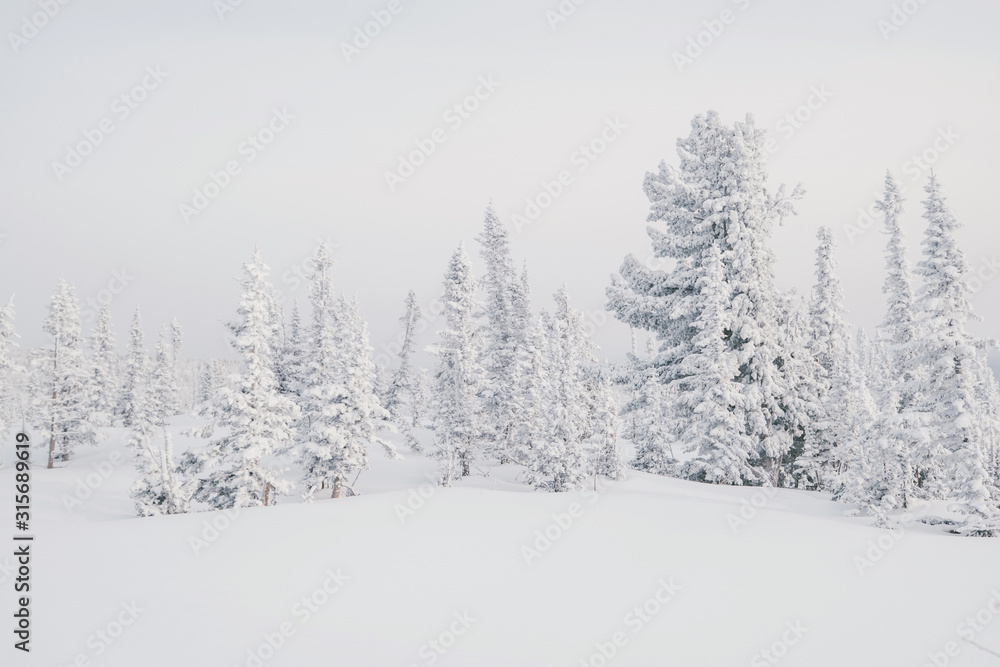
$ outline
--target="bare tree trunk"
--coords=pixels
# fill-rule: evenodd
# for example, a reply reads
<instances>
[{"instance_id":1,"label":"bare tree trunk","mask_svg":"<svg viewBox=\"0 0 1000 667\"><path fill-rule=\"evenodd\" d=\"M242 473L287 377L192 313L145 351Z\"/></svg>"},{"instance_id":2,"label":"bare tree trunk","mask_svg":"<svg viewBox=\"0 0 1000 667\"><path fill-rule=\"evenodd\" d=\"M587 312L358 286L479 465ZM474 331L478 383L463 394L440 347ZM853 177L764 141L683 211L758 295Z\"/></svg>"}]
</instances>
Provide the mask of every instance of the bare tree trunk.
<instances>
[{"instance_id":1,"label":"bare tree trunk","mask_svg":"<svg viewBox=\"0 0 1000 667\"><path fill-rule=\"evenodd\" d=\"M265 487L264 502L264 506L268 506L271 486L269 482L267 482Z\"/></svg>"},{"instance_id":2,"label":"bare tree trunk","mask_svg":"<svg viewBox=\"0 0 1000 667\"><path fill-rule=\"evenodd\" d=\"M510 460L507 455L510 450L510 437L512 430L512 423L509 422L505 424L502 437L502 450L500 454L499 461L501 465L508 464Z\"/></svg>"},{"instance_id":3,"label":"bare tree trunk","mask_svg":"<svg viewBox=\"0 0 1000 667\"><path fill-rule=\"evenodd\" d=\"M331 498L335 499L340 497L341 488L342 484L342 478L337 477L333 484L333 490Z\"/></svg>"}]
</instances>

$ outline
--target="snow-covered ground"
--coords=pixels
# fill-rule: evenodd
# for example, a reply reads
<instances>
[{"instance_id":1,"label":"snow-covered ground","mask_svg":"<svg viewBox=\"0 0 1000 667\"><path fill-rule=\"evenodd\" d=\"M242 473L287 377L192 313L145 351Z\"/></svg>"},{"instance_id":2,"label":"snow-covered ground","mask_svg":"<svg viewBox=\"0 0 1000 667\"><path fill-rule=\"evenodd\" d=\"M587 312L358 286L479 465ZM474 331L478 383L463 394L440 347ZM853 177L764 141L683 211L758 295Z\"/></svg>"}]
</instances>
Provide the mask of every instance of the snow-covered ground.
<instances>
[{"instance_id":1,"label":"snow-covered ground","mask_svg":"<svg viewBox=\"0 0 1000 667\"><path fill-rule=\"evenodd\" d=\"M0 664L169 667L234 666L535 666L624 665L647 666L756 665L883 667L942 665L1000 667L1000 612L1000 558L1000 540L956 537L940 526L913 524L892 533L871 527L871 519L844 516L849 509L818 493L708 486L629 471L626 481L568 494L538 493L515 481L516 469L494 469L447 489L431 486L435 462L407 452L402 462L372 452L373 468L359 477L359 496L304 505L285 497L277 507L137 519L127 492L135 476L118 429L95 448L81 449L71 464L51 472L37 465L33 472L33 651L28 657L5 646ZM13 461L9 445L2 453L2 516L12 516ZM11 626L13 559L4 548L2 614ZM192 443L179 433L189 422L176 424L178 451Z\"/></svg>"}]
</instances>

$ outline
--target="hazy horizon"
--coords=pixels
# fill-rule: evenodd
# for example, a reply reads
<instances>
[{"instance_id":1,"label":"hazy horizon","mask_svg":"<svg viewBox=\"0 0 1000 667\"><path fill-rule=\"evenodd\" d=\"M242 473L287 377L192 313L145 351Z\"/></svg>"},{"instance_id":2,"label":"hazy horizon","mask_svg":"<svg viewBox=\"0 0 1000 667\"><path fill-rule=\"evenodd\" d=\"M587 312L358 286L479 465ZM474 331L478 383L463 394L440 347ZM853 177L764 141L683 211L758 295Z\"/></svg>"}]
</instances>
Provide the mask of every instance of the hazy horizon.
<instances>
[{"instance_id":1,"label":"hazy horizon","mask_svg":"<svg viewBox=\"0 0 1000 667\"><path fill-rule=\"evenodd\" d=\"M349 62L343 49L389 2L330 5L305 0L276 5L248 0L219 16L212 0L184 0L165 7L105 0L67 4L25 43L10 42L39 4L18 0L0 9L8 41L0 81L9 95L0 108L2 142L0 300L15 294L21 346L43 345L42 318L57 278L73 281L84 308L124 272L129 279L110 304L121 346L133 311L141 303L147 338L176 316L185 330L185 357L229 356L221 323L235 312L241 266L258 243L277 288L303 304L308 293L298 274L320 238L334 245L336 285L360 301L378 355L396 337L405 294L413 288L424 310L438 295L448 257L461 241L481 269L475 238L490 200L511 231L515 260L529 266L535 308L549 307L553 290L565 282L575 305L590 316L603 355L618 359L629 344L628 330L603 312L604 290L627 252L649 259L642 178L662 160L676 164L675 139L687 135L692 117L715 108L729 124L749 113L777 140L770 161L771 185L804 183L808 195L774 236L779 286L809 293L816 231L821 224L834 228L850 322L870 329L882 318L883 236L873 226L858 236L847 231L879 191L887 168L906 186L905 232L915 262L923 227L919 203L928 171L911 158L928 152L963 229L959 238L974 271L992 261L1000 236L993 223L1000 209L986 180L1000 145L992 123L1000 94L998 60L991 32L1000 7L980 2L927 3L885 37L877 22L892 19L893 2L849 2L817 8L790 2L723 2L693 8L689 3L586 2L553 28L549 23L560 2L524 1L472 8L457 2L400 2L397 13ZM532 224L518 228L513 219L565 170L571 180ZM181 208L232 161L239 169L203 212L185 216ZM107 120L113 128L72 171L52 165ZM1000 337L1000 319L986 311L1000 281L987 280L972 301L985 319L976 332ZM435 151L391 190L384 174L428 140ZM679 69L675 60L702 31L713 38L700 55ZM592 162L579 149L602 134L613 139ZM274 139L258 149L245 141L267 127ZM473 111L453 110L463 100Z\"/></svg>"}]
</instances>

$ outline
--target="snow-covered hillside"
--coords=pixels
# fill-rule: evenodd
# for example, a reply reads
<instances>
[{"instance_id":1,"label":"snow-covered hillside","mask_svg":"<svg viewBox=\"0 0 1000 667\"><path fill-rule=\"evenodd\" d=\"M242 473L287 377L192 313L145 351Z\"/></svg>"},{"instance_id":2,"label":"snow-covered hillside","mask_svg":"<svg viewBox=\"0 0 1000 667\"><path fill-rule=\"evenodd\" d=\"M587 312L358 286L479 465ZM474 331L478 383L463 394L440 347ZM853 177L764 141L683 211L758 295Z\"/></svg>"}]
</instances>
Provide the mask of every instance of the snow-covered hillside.
<instances>
[{"instance_id":1,"label":"snow-covered hillside","mask_svg":"<svg viewBox=\"0 0 1000 667\"><path fill-rule=\"evenodd\" d=\"M629 471L627 480L571 493L541 493L513 480L514 467L481 471L449 488L434 486L437 463L414 453L397 462L372 453L372 467L357 480L360 496L300 504L292 496L273 507L137 518L127 490L136 476L119 428L96 447L80 448L74 461L55 470L34 469L33 653L19 664L167 667L192 666L497 666L616 665L653 666L736 665L841 666L1000 665L1000 634L1000 584L1000 541L949 536L942 527L915 523L894 533L870 527L871 519L845 517L847 507L815 492L713 486ZM12 452L5 449L0 489L13 486ZM190 422L174 424L175 439L182 448L194 443L180 433ZM13 562L6 553L0 560L9 587ZM5 492L3 514L13 511Z\"/></svg>"}]
</instances>

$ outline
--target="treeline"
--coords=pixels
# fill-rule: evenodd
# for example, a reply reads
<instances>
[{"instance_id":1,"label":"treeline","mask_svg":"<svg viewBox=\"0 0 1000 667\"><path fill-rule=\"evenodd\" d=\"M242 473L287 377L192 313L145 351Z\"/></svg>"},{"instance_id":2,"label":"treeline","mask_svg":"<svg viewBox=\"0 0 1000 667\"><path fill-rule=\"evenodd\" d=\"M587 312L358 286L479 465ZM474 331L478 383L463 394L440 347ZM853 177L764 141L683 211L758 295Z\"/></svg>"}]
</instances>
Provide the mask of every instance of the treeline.
<instances>
[{"instance_id":1,"label":"treeline","mask_svg":"<svg viewBox=\"0 0 1000 667\"><path fill-rule=\"evenodd\" d=\"M373 448L392 458L401 456L385 433L398 430L407 449L436 458L443 486L496 465L518 465L520 479L540 490L567 491L598 475L620 480L626 467L708 483L792 487L831 492L836 499L860 505L885 525L889 513L921 501L947 501L962 520L948 520L963 535L996 535L1000 530L1000 390L985 358L995 343L967 332L974 315L966 282L970 269L954 237L959 227L933 174L925 187L921 260L911 269L902 230L903 197L890 173L878 205L886 235L885 316L871 338L846 323L831 230L819 229L814 288L806 298L777 290L770 242L774 224L790 214L803 190L768 189L764 135L750 119L727 127L713 112L694 119L690 135L678 142L679 163L645 175L653 256L671 268L651 269L629 255L608 289L607 309L633 330L633 349L625 364L599 364L581 313L572 307L565 287L555 293L553 310L534 310L527 271L516 267L508 233L490 205L477 243L486 271L478 279L463 245L451 256L443 280L443 325L431 347L435 367L422 370L413 360L422 319L415 293L406 296L397 364L389 371L378 370L359 305L334 288L328 249L320 244L312 260L307 312L282 307L258 251L244 267L236 319L229 326L237 362L203 362L197 383L188 378L186 394L179 391L181 332L176 321L163 329L150 355L137 310L124 359L118 353L105 306L88 341L82 340L78 305L70 285L59 281L44 326L52 342L20 364L14 354L13 304L0 309L0 394L8 423L16 410L46 438L50 465L70 460L75 447L96 442L100 427L126 426L140 476L131 491L140 515L185 512L194 504L220 509L271 504L292 492L308 499L349 495ZM193 409L205 424L191 432L209 442L175 457L168 425L170 418ZM618 447L622 437L632 442L636 453L625 463ZM649 349L640 354L636 332L648 331Z\"/></svg>"}]
</instances>

